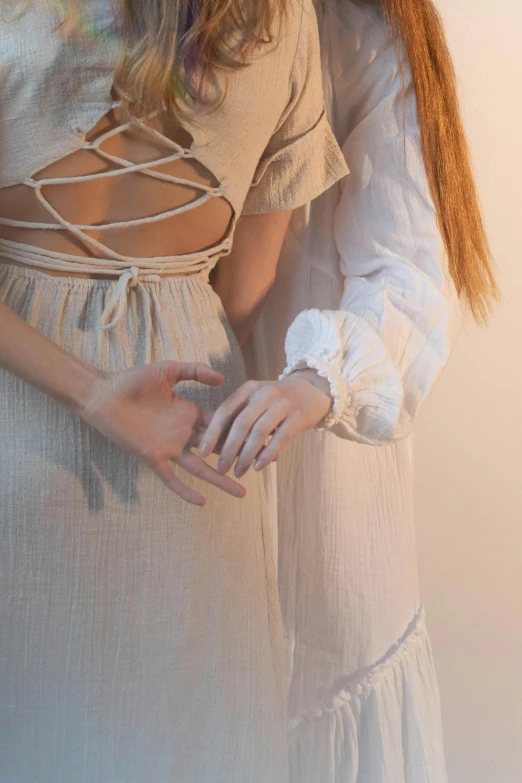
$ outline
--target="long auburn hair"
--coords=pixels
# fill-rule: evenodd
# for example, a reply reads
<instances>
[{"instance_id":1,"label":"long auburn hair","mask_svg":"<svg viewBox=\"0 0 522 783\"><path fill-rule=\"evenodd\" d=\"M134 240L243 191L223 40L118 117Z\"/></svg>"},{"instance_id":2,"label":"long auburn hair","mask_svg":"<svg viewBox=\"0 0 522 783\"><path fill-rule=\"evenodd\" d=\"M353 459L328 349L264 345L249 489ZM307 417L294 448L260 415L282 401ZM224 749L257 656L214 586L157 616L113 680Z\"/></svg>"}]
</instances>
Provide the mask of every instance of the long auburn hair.
<instances>
[{"instance_id":1,"label":"long auburn hair","mask_svg":"<svg viewBox=\"0 0 522 783\"><path fill-rule=\"evenodd\" d=\"M362 0L367 3L380 3L383 12L394 38L402 75L405 52L411 73L416 99L423 157L428 181L448 259L450 272L459 296L468 304L477 322L485 323L494 302L499 300L499 292L493 270L492 257L485 229L473 174L469 150L460 113L455 74L440 15L431 0Z\"/></svg>"}]
</instances>

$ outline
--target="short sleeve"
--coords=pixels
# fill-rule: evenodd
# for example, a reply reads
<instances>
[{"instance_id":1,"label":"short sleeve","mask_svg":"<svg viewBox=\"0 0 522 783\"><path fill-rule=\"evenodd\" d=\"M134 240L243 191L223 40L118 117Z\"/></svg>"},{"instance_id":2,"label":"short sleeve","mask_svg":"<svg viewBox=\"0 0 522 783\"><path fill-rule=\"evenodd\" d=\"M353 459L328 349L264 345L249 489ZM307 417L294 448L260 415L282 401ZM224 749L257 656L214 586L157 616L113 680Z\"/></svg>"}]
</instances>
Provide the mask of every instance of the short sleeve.
<instances>
[{"instance_id":1,"label":"short sleeve","mask_svg":"<svg viewBox=\"0 0 522 783\"><path fill-rule=\"evenodd\" d=\"M290 81L290 97L277 129L271 138L258 164L253 181L244 203L243 214L254 214L295 209L317 197L348 173L347 166L327 120L323 95L317 19L312 3L303 3L300 28Z\"/></svg>"}]
</instances>

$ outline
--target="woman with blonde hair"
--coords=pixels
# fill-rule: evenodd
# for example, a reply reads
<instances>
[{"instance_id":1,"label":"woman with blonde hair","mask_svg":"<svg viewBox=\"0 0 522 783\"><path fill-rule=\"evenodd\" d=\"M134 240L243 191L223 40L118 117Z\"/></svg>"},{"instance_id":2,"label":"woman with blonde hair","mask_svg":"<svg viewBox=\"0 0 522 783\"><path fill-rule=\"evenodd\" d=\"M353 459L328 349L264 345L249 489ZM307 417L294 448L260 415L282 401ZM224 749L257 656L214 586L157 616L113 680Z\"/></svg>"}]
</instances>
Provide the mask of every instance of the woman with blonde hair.
<instances>
[{"instance_id":1,"label":"woman with blonde hair","mask_svg":"<svg viewBox=\"0 0 522 783\"><path fill-rule=\"evenodd\" d=\"M206 410L215 408L246 379L241 352L208 279L211 268L233 248L236 269L241 255L264 272L251 278L248 318L267 292L291 211L325 191L346 173L345 163L327 124L321 86L316 19L312 4L277 0L147 0L52 2L3 2L0 23L0 423L0 613L0 780L12 783L281 783L288 781L282 630L275 573L273 531L262 476L252 473L239 485L193 451ZM297 412L304 426L312 426L327 414L332 399L306 374L275 383L279 399Z\"/></svg>"},{"instance_id":2,"label":"woman with blonde hair","mask_svg":"<svg viewBox=\"0 0 522 783\"><path fill-rule=\"evenodd\" d=\"M292 217L273 286L255 332L255 355L262 378L316 371L328 382L335 405L320 427L300 434L281 452L277 464L280 594L286 638L291 781L297 783L442 783L446 780L437 683L418 585L413 513L412 430L428 395L447 360L458 319L457 294L481 323L497 293L457 101L455 79L440 19L430 0L327 0L317 2L326 106L330 121L351 173ZM238 449L241 474L277 420L268 418L257 442L254 436L264 410L255 399L236 418L235 442L225 442L221 451L229 465ZM249 326L242 317L240 281L232 266L219 266L216 288L239 338L247 345ZM296 431L287 423L258 457L258 467L278 457L280 442ZM239 390L217 411L211 433L230 425L232 403Z\"/></svg>"}]
</instances>

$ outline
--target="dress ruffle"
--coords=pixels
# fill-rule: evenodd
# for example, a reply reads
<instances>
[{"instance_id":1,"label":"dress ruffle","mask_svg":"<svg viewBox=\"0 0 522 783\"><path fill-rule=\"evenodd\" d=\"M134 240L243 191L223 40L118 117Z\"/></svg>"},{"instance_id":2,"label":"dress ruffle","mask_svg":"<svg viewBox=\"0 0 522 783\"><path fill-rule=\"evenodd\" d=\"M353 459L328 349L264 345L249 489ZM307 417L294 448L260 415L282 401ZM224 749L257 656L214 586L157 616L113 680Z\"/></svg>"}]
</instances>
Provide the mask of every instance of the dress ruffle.
<instances>
[{"instance_id":1,"label":"dress ruffle","mask_svg":"<svg viewBox=\"0 0 522 783\"><path fill-rule=\"evenodd\" d=\"M292 783L446 783L438 688L424 614L421 610L399 642L375 665L359 674L338 682L329 702L312 712L301 713L290 720L290 763Z\"/></svg>"}]
</instances>

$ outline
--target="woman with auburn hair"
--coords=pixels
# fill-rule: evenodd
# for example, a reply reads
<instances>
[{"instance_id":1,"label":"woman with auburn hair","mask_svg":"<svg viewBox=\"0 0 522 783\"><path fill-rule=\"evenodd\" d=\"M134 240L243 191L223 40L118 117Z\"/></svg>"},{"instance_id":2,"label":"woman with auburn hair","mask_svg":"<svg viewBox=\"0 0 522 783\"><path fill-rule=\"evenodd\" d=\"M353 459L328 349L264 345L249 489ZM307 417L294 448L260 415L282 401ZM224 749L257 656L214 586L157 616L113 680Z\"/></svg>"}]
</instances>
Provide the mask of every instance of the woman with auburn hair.
<instances>
[{"instance_id":1,"label":"woman with auburn hair","mask_svg":"<svg viewBox=\"0 0 522 783\"><path fill-rule=\"evenodd\" d=\"M479 322L484 322L497 292L457 102L455 80L441 22L430 0L326 0L317 4L326 105L332 127L351 174L292 216L273 285L255 333L255 354L262 378L316 370L331 386L334 408L320 426L296 437L278 459L279 588L286 636L291 780L297 783L442 783L446 780L437 684L418 586L414 531L411 433L421 408L447 360L457 318L457 293ZM232 266L218 266L217 288L238 338L247 345L249 325L242 320L240 281ZM258 447L251 435L239 457L242 472ZM264 452L263 463L278 456L277 444ZM255 431L255 411L240 414ZM226 418L224 410L215 414L216 430ZM234 457L225 444L226 459Z\"/></svg>"},{"instance_id":2,"label":"woman with auburn hair","mask_svg":"<svg viewBox=\"0 0 522 783\"><path fill-rule=\"evenodd\" d=\"M278 601L273 534L263 477L251 472L240 485L192 451L208 409L216 409L246 378L241 352L209 281L210 270L236 243L235 268L256 263L257 275L250 275L250 307L253 312L271 283L290 211L322 193L347 172L327 122L322 91L316 19L312 3L277 0L146 0L55 2L3 2L0 23L0 415L0 779L10 783L288 783L282 627ZM322 379L305 374L274 383L278 399L299 415L303 428L322 420L332 403Z\"/></svg>"}]
</instances>

